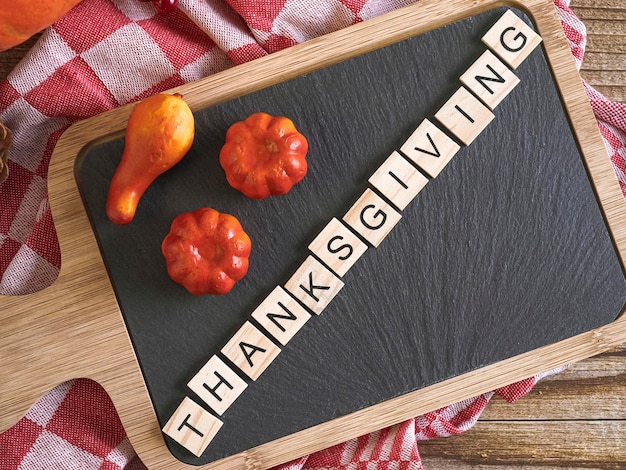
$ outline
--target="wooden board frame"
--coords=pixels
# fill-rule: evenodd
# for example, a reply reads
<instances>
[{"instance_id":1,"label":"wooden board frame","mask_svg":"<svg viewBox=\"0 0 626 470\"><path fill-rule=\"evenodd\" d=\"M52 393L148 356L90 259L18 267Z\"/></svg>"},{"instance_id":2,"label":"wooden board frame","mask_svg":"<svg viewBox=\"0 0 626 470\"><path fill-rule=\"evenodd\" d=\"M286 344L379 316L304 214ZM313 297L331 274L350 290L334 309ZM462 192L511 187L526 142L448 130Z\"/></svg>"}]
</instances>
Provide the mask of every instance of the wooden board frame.
<instances>
[{"instance_id":1,"label":"wooden board frame","mask_svg":"<svg viewBox=\"0 0 626 470\"><path fill-rule=\"evenodd\" d=\"M49 171L49 199L62 254L62 265L57 281L45 290L25 296L0 297L0 352L1 402L0 430L7 429L21 418L32 404L56 384L79 377L91 378L103 386L112 399L132 444L144 463L151 469L195 468L206 469L267 468L438 408L494 389L541 372L603 352L626 341L626 317L623 313L610 324L404 395L201 467L188 466L172 456L166 446L109 279L77 187L74 168L91 146L122 135L132 104L79 122L65 132L54 151ZM626 205L551 0L500 1L488 0L453 0L445 3L434 0L426 0L172 90L183 94L193 110L198 110L425 32L498 6L507 5L525 12L533 21L544 42L544 52L557 84L623 269L626 251Z\"/></svg>"}]
</instances>

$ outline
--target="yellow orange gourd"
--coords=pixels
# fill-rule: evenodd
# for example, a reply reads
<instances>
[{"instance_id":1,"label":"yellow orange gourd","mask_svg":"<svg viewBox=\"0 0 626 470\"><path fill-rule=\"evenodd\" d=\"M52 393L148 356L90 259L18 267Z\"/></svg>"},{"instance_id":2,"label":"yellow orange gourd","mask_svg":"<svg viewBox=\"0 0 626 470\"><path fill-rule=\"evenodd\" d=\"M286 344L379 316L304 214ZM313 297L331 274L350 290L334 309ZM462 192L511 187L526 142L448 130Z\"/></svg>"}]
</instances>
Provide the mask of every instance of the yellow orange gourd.
<instances>
[{"instance_id":1,"label":"yellow orange gourd","mask_svg":"<svg viewBox=\"0 0 626 470\"><path fill-rule=\"evenodd\" d=\"M137 104L130 114L126 130L124 148L121 160L111 180L106 203L106 215L114 224L122 225L131 222L135 215L139 201L146 190L156 178L179 162L191 147L194 137L194 118L190 109L179 93L153 95Z\"/></svg>"},{"instance_id":2,"label":"yellow orange gourd","mask_svg":"<svg viewBox=\"0 0 626 470\"><path fill-rule=\"evenodd\" d=\"M0 52L4 51L25 41L33 35L49 26L83 0L4 0L0 9Z\"/></svg>"}]
</instances>

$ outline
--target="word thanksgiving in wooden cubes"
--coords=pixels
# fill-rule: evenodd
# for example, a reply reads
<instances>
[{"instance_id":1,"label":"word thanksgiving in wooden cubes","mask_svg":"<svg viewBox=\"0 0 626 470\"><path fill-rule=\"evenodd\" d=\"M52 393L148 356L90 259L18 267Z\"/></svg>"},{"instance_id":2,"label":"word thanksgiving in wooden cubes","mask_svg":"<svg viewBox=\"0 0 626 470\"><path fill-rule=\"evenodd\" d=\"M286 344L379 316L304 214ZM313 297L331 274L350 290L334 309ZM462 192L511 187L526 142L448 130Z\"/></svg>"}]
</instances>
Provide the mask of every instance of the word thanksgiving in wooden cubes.
<instances>
[{"instance_id":1,"label":"word thanksgiving in wooden cubes","mask_svg":"<svg viewBox=\"0 0 626 470\"><path fill-rule=\"evenodd\" d=\"M244 391L251 388L249 381L257 380L286 345L314 315L320 315L345 286L342 279L370 247L377 248L401 220L402 212L427 185L430 179L436 178L462 147L470 145L495 118L493 111L517 86L519 79L513 72L542 41L540 36L511 10L507 10L481 39L488 48L460 77L458 89L434 115L439 125L425 117L397 151L393 150L368 181L368 185L340 221L334 216L308 246L309 254L284 285L275 287L251 314L251 319L242 326L220 351L230 365L214 354L188 385L211 411L205 409L186 396L162 431L198 457L202 454L223 424L215 415L222 416Z\"/></svg>"}]
</instances>

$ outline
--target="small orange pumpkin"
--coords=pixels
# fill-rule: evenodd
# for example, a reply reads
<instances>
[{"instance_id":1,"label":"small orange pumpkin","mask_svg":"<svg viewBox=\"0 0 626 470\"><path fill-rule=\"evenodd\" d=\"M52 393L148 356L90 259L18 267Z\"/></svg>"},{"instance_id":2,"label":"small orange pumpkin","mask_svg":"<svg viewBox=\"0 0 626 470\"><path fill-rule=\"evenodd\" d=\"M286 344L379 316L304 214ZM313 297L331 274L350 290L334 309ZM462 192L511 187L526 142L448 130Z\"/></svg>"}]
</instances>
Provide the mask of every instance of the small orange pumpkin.
<instances>
[{"instance_id":1,"label":"small orange pumpkin","mask_svg":"<svg viewBox=\"0 0 626 470\"><path fill-rule=\"evenodd\" d=\"M5 1L0 9L0 52L4 51L25 41L35 34L49 26L60 18L82 0L12 0Z\"/></svg>"}]
</instances>

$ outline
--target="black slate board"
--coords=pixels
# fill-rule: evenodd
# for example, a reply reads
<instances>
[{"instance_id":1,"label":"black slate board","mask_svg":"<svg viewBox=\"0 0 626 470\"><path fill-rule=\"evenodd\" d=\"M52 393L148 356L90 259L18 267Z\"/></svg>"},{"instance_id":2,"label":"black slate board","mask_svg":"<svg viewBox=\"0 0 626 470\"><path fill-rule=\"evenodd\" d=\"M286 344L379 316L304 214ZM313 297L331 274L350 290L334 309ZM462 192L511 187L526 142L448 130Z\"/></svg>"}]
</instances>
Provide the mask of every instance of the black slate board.
<instances>
[{"instance_id":1,"label":"black slate board","mask_svg":"<svg viewBox=\"0 0 626 470\"><path fill-rule=\"evenodd\" d=\"M613 322L624 305L626 290L623 273L542 51L540 47L515 71L522 83L495 109L496 118L470 147L463 147L450 163L403 212L403 218L378 249L370 249L343 278L345 286L321 315L311 319L256 382L252 383L223 416L224 425L200 459L166 437L170 450L180 460L195 464L207 463L440 381ZM499 8L196 113L197 135L192 150L179 165L158 179L144 195L134 222L121 228L107 221L104 208L108 184L122 153L123 138L95 145L77 167L77 179L159 419L163 426L185 395L194 396L185 386L203 364L227 342L274 286L284 283L307 256L307 246L333 216L340 219L367 186L367 179L392 151L399 148L424 118L430 118L459 86L458 78L486 48L479 40L505 10ZM169 279L159 248L174 216L206 205L238 217L254 242L248 275L225 297L193 297ZM257 111L289 116L309 139L309 175L287 195L259 201L250 200L228 186L217 159L227 127Z\"/></svg>"}]
</instances>

